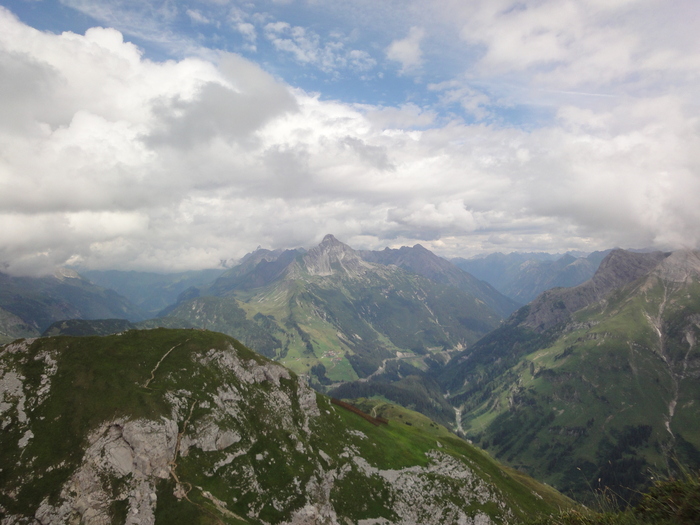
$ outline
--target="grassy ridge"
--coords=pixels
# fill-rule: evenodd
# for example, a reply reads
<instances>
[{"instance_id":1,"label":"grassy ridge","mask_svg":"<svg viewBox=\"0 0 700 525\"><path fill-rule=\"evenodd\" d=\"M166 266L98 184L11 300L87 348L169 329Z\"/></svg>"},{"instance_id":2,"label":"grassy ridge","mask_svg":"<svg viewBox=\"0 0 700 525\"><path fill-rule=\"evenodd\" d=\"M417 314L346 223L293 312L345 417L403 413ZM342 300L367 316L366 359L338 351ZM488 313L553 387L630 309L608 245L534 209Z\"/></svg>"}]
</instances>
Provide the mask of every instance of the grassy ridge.
<instances>
[{"instance_id":1,"label":"grassy ridge","mask_svg":"<svg viewBox=\"0 0 700 525\"><path fill-rule=\"evenodd\" d=\"M309 420L309 433L303 430L307 416L301 409L298 380L293 374L276 385L272 381L246 382L204 357L232 351L245 366L276 366L229 337L209 331L157 329L104 337L55 337L38 339L19 352L4 351L0 363L4 374L18 372L24 379L26 421L21 420L17 398L5 398L15 406L2 414L5 427L0 437L0 504L7 514L31 516L44 498L57 505L62 487L82 463L89 435L105 421L146 419L155 421L175 417L181 432L186 418L188 435L197 436L215 420L219 428L234 431L240 439L222 450L205 451L195 447L176 458L178 479L189 488L189 501L173 497L173 478L157 481L157 523L276 523L290 519L294 510L304 506L307 488L318 482L323 471L345 472L337 476L329 498L337 513L353 521L381 517L395 520L389 484L380 475L367 476L351 459L358 455L372 468L393 471L428 466L430 453L446 454L469 466L477 477L468 483L486 480L502 505L472 502L463 512L482 512L501 522L506 508L518 519L572 504L549 488L502 467L478 450L418 414L393 406L379 407L390 423L377 427L354 414L334 407L326 396L315 397L321 414ZM105 477L105 489L116 498L111 511L114 519L125 516L128 502L118 492L130 478ZM445 500L436 499L434 505L464 505L464 501L453 496L466 488L447 478L436 477L431 483L441 484ZM236 393L224 413L216 408L222 388ZM44 398L37 394L45 384L50 384L50 395ZM33 435L22 448L18 444L29 429ZM226 503L226 513L212 503L216 500Z\"/></svg>"}]
</instances>

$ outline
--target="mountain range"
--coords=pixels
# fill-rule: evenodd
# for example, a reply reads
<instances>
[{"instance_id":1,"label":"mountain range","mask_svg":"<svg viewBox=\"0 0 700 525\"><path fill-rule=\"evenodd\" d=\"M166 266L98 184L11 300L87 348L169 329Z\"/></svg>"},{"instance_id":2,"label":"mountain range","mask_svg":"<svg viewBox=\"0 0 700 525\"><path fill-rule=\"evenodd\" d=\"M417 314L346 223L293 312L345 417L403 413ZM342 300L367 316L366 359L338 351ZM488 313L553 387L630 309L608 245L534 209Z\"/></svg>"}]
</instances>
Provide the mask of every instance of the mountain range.
<instances>
[{"instance_id":1,"label":"mountain range","mask_svg":"<svg viewBox=\"0 0 700 525\"><path fill-rule=\"evenodd\" d=\"M127 300L126 272L112 277L118 292L107 291L73 274L26 282L10 277L0 307L13 304L33 306L2 311L6 337L49 335L104 335L142 328L200 328L232 335L256 351L306 377L314 389L342 399L365 398L367 404L390 401L426 415L486 449L498 459L583 501L596 490L611 490L620 501L631 500L657 476L700 467L700 382L700 359L696 345L700 327L700 256L697 251L635 252L617 249L576 258L572 253L559 258L523 254L525 260L539 257L541 265L519 263L521 275L531 275L530 291L544 285L543 272L522 272L524 267L549 268L549 276L574 274L571 268L597 267L590 278L575 286L546 289L523 308L489 285L418 245L379 251L357 251L329 235L314 249L255 250L230 269L206 277L198 274L161 279L148 276L140 280L142 299L151 286L158 301L178 289L177 300L149 320L117 313L140 310ZM82 305L111 304L120 319L89 320L95 310L79 308L64 298L79 297Z\"/></svg>"},{"instance_id":2,"label":"mountain range","mask_svg":"<svg viewBox=\"0 0 700 525\"><path fill-rule=\"evenodd\" d=\"M487 284L479 281L419 246L409 249L379 252L358 252L328 234L318 246L309 250L257 251L248 255L235 267L223 274L209 286L189 289L182 294L177 304L161 313L173 322L179 319L190 324L230 334L267 356L278 360L299 373L310 373L319 385L350 381L371 376L390 360L402 359L420 368L426 368L425 358L438 355L445 361L447 352L465 348L498 325L517 305Z\"/></svg>"}]
</instances>

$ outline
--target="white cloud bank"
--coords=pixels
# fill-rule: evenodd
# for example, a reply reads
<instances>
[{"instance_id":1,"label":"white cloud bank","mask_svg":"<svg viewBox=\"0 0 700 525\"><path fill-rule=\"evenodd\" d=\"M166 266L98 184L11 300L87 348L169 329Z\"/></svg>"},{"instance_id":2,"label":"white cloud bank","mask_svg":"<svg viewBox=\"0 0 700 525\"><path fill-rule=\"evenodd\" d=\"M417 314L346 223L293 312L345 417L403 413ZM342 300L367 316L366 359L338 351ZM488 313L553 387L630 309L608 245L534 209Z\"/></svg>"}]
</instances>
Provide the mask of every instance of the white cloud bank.
<instances>
[{"instance_id":1,"label":"white cloud bank","mask_svg":"<svg viewBox=\"0 0 700 525\"><path fill-rule=\"evenodd\" d=\"M258 245L274 248L312 245L330 232L359 249L420 243L445 255L468 255L480 251L596 249L618 246L697 247L700 243L700 126L697 109L681 89L618 98L601 106L559 105L554 123L534 131L452 122L439 126L433 113L411 104L394 108L347 105L291 89L239 55L220 53L217 60L148 61L114 29L93 28L84 35L41 33L21 23L8 11L0 7L0 263L12 273L39 273L67 263L99 268L175 270L213 266L223 259L238 258ZM499 49L482 33L473 36L489 46L481 67L498 68L511 59L508 49ZM547 40L533 44L545 60L561 60L561 44ZM684 64L696 58L692 56L670 62L673 72L687 74ZM512 45L542 34L529 28ZM404 56L405 65L418 64L416 53ZM532 51L523 67L541 63ZM569 21L565 8L557 18ZM292 39L303 53L302 39ZM274 34L288 34L287 26Z\"/></svg>"}]
</instances>

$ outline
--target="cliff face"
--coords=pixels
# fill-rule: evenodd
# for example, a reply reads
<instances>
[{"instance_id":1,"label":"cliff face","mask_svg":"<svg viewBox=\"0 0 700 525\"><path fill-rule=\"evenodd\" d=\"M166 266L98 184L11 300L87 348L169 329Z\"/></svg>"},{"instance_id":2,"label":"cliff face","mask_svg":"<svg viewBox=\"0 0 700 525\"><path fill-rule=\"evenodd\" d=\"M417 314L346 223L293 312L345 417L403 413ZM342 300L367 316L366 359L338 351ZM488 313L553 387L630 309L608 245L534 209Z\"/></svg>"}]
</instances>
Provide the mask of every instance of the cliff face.
<instances>
[{"instance_id":1,"label":"cliff face","mask_svg":"<svg viewBox=\"0 0 700 525\"><path fill-rule=\"evenodd\" d=\"M395 422L376 427L361 417L335 406L284 367L255 354L227 336L202 330L131 331L110 337L46 338L16 342L0 349L0 514L4 524L124 523L128 524L183 523L240 523L331 524L353 522L376 523L475 523L510 522L525 514L546 512L568 502L550 490L533 482L527 488L505 471L493 477L500 467L462 441Z\"/></svg>"}]
</instances>

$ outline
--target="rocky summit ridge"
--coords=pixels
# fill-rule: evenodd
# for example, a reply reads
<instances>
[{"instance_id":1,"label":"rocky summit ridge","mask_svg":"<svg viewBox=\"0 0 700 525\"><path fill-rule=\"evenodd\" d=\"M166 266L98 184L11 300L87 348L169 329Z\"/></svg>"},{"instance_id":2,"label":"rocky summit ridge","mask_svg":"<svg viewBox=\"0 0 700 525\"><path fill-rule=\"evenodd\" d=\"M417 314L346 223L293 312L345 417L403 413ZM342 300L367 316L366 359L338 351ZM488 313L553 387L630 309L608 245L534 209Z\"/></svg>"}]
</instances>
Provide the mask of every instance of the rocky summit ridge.
<instances>
[{"instance_id":1,"label":"rocky summit ridge","mask_svg":"<svg viewBox=\"0 0 700 525\"><path fill-rule=\"evenodd\" d=\"M306 270L310 275L329 276L337 272L341 272L349 277L359 277L373 266L360 258L356 251L347 245L337 240L332 234L327 234L319 245L309 250L303 257L303 262Z\"/></svg>"},{"instance_id":2,"label":"rocky summit ridge","mask_svg":"<svg viewBox=\"0 0 700 525\"><path fill-rule=\"evenodd\" d=\"M681 283L686 283L691 279L700 277L700 252L692 250L680 250L672 253L666 258L655 269L653 273L662 279L670 282Z\"/></svg>"},{"instance_id":3,"label":"rocky summit ridge","mask_svg":"<svg viewBox=\"0 0 700 525\"><path fill-rule=\"evenodd\" d=\"M17 341L0 349L0 513L3 525L38 523L45 525L122 523L132 525L212 523L225 524L465 524L516 523L524 517L550 513L572 502L521 474L501 468L493 460L421 416L399 408L399 417L378 426L322 397L289 370L250 351L230 337L204 330L133 330L106 337L49 337Z\"/></svg>"}]
</instances>

